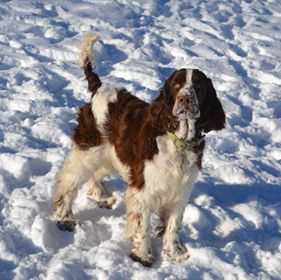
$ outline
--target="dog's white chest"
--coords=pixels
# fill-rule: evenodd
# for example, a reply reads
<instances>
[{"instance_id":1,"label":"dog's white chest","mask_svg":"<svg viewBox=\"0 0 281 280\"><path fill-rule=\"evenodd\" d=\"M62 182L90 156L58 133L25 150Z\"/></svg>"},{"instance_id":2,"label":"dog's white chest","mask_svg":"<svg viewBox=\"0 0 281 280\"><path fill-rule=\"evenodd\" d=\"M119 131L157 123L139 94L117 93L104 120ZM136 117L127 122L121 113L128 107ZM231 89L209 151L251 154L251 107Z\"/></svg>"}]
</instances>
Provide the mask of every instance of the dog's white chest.
<instances>
[{"instance_id":1,"label":"dog's white chest","mask_svg":"<svg viewBox=\"0 0 281 280\"><path fill-rule=\"evenodd\" d=\"M159 153L155 158L155 162L156 166L166 172L169 177L173 177L175 180L179 180L179 183L183 183L186 181L186 177L190 173L192 168L196 163L197 159L197 155L193 152L187 149L179 150L171 139L167 136L162 136L157 138L157 142Z\"/></svg>"},{"instance_id":2,"label":"dog's white chest","mask_svg":"<svg viewBox=\"0 0 281 280\"><path fill-rule=\"evenodd\" d=\"M157 137L157 141L159 152L152 160L145 163L144 175L145 179L145 187L144 192L146 198L152 198L152 206L158 208L165 204L174 203L185 198L186 193L191 191L193 181L195 180L198 174L198 168L196 164L197 157L195 153L186 150L178 152L173 142L166 136Z\"/></svg>"}]
</instances>

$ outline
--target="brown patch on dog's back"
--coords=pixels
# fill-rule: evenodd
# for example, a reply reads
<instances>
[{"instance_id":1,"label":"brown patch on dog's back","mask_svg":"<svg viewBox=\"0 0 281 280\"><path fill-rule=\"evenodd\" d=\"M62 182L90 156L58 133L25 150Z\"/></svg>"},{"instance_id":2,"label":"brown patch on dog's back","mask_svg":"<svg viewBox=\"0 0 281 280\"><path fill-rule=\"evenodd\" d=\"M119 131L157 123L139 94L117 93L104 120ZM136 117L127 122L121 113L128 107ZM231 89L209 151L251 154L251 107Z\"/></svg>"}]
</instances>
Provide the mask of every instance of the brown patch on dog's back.
<instances>
[{"instance_id":1,"label":"brown patch on dog's back","mask_svg":"<svg viewBox=\"0 0 281 280\"><path fill-rule=\"evenodd\" d=\"M97 128L95 119L92 112L90 103L88 103L79 109L78 117L77 118L78 124L74 131L73 138L74 141L77 146L82 150L86 150L94 146L98 146L102 143L102 139L101 134Z\"/></svg>"},{"instance_id":2,"label":"brown patch on dog's back","mask_svg":"<svg viewBox=\"0 0 281 280\"><path fill-rule=\"evenodd\" d=\"M143 172L145 160L152 160L154 155L158 153L158 149L156 139L159 136L164 134L169 130L174 132L178 124L175 120L164 101L159 100L159 101L152 104L147 103L130 94L130 93L123 89L118 92L117 102L109 103L108 108L108 118L105 127L107 136L110 143L114 145L117 154L122 163L126 165L130 168L130 180L129 185L134 188L141 189L144 183Z\"/></svg>"}]
</instances>

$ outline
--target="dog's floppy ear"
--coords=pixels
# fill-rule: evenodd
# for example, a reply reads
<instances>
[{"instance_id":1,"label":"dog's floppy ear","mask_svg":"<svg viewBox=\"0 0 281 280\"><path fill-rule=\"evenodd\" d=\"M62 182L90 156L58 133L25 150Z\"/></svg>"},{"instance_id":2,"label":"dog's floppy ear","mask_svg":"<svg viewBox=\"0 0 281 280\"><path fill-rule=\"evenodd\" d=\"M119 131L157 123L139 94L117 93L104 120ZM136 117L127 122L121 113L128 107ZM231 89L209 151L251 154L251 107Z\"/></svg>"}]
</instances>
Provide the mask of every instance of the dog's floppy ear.
<instances>
[{"instance_id":1,"label":"dog's floppy ear","mask_svg":"<svg viewBox=\"0 0 281 280\"><path fill-rule=\"evenodd\" d=\"M207 91L206 95L207 95L203 103L204 104L200 104L200 118L197 124L202 131L207 133L208 132L214 130L220 130L224 128L225 126L225 113L221 104L221 103L218 98L212 82L211 79L207 78Z\"/></svg>"},{"instance_id":2,"label":"dog's floppy ear","mask_svg":"<svg viewBox=\"0 0 281 280\"><path fill-rule=\"evenodd\" d=\"M175 130L178 126L178 122L177 118L172 115L172 113L168 107L163 104L162 100L158 100L158 102L154 102L150 108L149 112L149 116L151 119L151 123L153 127L158 129L158 131L160 131L164 132L169 131L171 132Z\"/></svg>"},{"instance_id":3,"label":"dog's floppy ear","mask_svg":"<svg viewBox=\"0 0 281 280\"><path fill-rule=\"evenodd\" d=\"M159 98L163 99L167 106L168 105L170 107L173 105L174 101L174 99L172 91L172 83L175 77L178 72L176 69L165 82L163 87L160 90L160 94Z\"/></svg>"},{"instance_id":4,"label":"dog's floppy ear","mask_svg":"<svg viewBox=\"0 0 281 280\"><path fill-rule=\"evenodd\" d=\"M169 80L166 80L164 85L161 89L160 91L160 95L161 95L164 101L169 107L173 105L174 99L173 101L173 96L170 90Z\"/></svg>"}]
</instances>

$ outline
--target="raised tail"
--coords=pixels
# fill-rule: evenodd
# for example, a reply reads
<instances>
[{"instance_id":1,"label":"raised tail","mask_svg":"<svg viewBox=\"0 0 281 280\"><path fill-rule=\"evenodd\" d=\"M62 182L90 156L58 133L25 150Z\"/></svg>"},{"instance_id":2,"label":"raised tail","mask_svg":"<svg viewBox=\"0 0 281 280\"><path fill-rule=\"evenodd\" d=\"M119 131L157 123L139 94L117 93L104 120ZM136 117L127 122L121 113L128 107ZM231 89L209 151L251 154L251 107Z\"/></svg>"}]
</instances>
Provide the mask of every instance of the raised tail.
<instances>
[{"instance_id":1,"label":"raised tail","mask_svg":"<svg viewBox=\"0 0 281 280\"><path fill-rule=\"evenodd\" d=\"M88 82L88 88L91 93L92 93L92 97L94 96L97 90L101 85L102 84L98 75L93 71L93 67L92 64L94 60L94 59L92 55L92 48L95 42L97 41L98 37L90 33L89 33L84 36L81 46L80 59L80 64L84 71L86 78Z\"/></svg>"}]
</instances>

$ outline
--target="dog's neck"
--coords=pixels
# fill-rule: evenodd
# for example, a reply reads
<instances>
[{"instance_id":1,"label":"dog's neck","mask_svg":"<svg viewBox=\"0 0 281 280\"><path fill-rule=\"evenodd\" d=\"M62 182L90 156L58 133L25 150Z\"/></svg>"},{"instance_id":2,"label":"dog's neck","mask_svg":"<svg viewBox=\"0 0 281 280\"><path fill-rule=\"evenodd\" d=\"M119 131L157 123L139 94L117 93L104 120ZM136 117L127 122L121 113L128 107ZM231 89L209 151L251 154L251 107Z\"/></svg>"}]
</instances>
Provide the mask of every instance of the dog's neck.
<instances>
[{"instance_id":1,"label":"dog's neck","mask_svg":"<svg viewBox=\"0 0 281 280\"><path fill-rule=\"evenodd\" d=\"M179 122L179 126L175 133L176 136L181 139L185 139L187 137L188 131L188 127L187 120L180 120Z\"/></svg>"},{"instance_id":2,"label":"dog's neck","mask_svg":"<svg viewBox=\"0 0 281 280\"><path fill-rule=\"evenodd\" d=\"M185 139L189 141L195 138L196 130L195 131L195 126L196 120L194 119L189 119L187 120L180 120L179 123L179 127L175 133L176 136L181 139Z\"/></svg>"}]
</instances>

